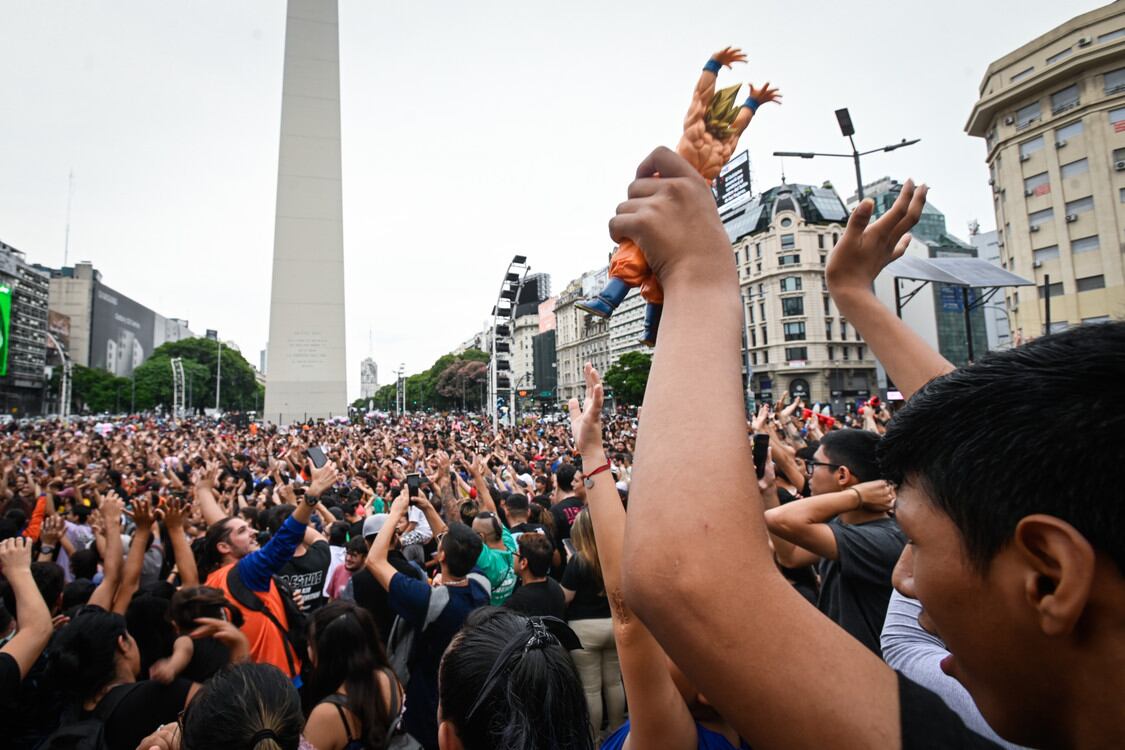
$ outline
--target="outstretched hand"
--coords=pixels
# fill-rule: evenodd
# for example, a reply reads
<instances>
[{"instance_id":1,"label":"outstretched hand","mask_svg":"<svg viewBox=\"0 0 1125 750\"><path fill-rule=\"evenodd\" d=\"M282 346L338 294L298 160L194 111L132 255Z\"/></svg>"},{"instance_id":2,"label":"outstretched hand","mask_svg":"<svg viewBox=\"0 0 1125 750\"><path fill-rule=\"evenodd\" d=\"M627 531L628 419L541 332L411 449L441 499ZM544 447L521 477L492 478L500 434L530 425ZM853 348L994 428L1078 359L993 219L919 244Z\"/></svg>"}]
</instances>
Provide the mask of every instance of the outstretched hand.
<instances>
[{"instance_id":1,"label":"outstretched hand","mask_svg":"<svg viewBox=\"0 0 1125 750\"><path fill-rule=\"evenodd\" d=\"M583 368L586 386L585 395L581 409L577 398L570 398L568 405L572 432L575 444L581 454L586 456L603 451L601 413L604 395L604 390L600 375L588 361Z\"/></svg>"},{"instance_id":2,"label":"outstretched hand","mask_svg":"<svg viewBox=\"0 0 1125 750\"><path fill-rule=\"evenodd\" d=\"M782 95L777 87L771 87L768 81L761 87L757 88L752 84L748 84L751 97L761 105L770 102L774 102L778 104L782 104Z\"/></svg>"},{"instance_id":3,"label":"outstretched hand","mask_svg":"<svg viewBox=\"0 0 1125 750\"><path fill-rule=\"evenodd\" d=\"M713 54L711 59L713 59L729 69L732 63L739 62L746 62L747 58L745 54L738 48L731 47L727 47Z\"/></svg>"},{"instance_id":4,"label":"outstretched hand","mask_svg":"<svg viewBox=\"0 0 1125 750\"><path fill-rule=\"evenodd\" d=\"M873 281L886 266L903 255L911 240L910 229L920 220L929 188L923 185L916 188L912 180L907 180L892 207L876 221L869 224L875 205L869 198L860 202L849 219L846 230L829 255L825 273L827 287L833 296L851 291L869 291Z\"/></svg>"}]
</instances>

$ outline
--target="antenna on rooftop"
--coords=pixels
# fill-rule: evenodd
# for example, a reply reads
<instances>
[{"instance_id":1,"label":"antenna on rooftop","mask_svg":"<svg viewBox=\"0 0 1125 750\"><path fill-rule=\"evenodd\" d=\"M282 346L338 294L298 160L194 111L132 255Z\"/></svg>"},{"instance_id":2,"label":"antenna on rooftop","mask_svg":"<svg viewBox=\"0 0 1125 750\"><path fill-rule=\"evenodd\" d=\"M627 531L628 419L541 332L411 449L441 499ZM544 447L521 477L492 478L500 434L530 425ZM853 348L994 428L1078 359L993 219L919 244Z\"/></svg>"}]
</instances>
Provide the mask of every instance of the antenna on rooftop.
<instances>
[{"instance_id":1,"label":"antenna on rooftop","mask_svg":"<svg viewBox=\"0 0 1125 750\"><path fill-rule=\"evenodd\" d=\"M68 261L69 241L72 200L74 192L74 175L72 167L68 177L68 197L64 245L64 256L63 267L67 265Z\"/></svg>"}]
</instances>

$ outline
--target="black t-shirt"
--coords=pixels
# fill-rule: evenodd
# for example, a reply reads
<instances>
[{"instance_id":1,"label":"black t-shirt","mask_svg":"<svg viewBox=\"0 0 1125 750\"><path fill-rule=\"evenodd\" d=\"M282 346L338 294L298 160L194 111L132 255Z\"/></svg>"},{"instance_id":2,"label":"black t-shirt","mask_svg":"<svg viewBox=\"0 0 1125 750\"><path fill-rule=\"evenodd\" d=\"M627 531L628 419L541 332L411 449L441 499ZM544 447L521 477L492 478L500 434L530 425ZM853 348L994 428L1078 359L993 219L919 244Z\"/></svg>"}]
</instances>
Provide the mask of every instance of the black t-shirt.
<instances>
[{"instance_id":1,"label":"black t-shirt","mask_svg":"<svg viewBox=\"0 0 1125 750\"><path fill-rule=\"evenodd\" d=\"M363 536L363 531L364 519L360 519L355 522L350 524L349 529L349 539L362 538Z\"/></svg>"},{"instance_id":2,"label":"black t-shirt","mask_svg":"<svg viewBox=\"0 0 1125 750\"><path fill-rule=\"evenodd\" d=\"M1001 747L997 744L969 730L958 715L949 708L940 697L913 682L901 674L896 672L898 678L902 750L934 750L950 748L967 748L971 750L988 750Z\"/></svg>"},{"instance_id":3,"label":"black t-shirt","mask_svg":"<svg viewBox=\"0 0 1125 750\"><path fill-rule=\"evenodd\" d=\"M230 651L226 646L213 638L207 637L193 640L193 652L191 660L180 676L194 682L203 683L230 662Z\"/></svg>"},{"instance_id":4,"label":"black t-shirt","mask_svg":"<svg viewBox=\"0 0 1125 750\"><path fill-rule=\"evenodd\" d=\"M302 611L307 612L317 609L327 601L323 594L328 569L331 563L331 550L327 541L319 540L308 547L306 554L293 558L281 568L278 574L291 590L299 592L303 598Z\"/></svg>"},{"instance_id":5,"label":"black t-shirt","mask_svg":"<svg viewBox=\"0 0 1125 750\"><path fill-rule=\"evenodd\" d=\"M562 587L575 592L575 596L569 605L566 620L571 621L585 619L603 619L611 617L610 606L602 584L596 579L592 568L576 555L568 562L562 581Z\"/></svg>"},{"instance_id":6,"label":"black t-shirt","mask_svg":"<svg viewBox=\"0 0 1125 750\"><path fill-rule=\"evenodd\" d=\"M551 512L555 520L556 541L561 547L562 539L570 539L570 531L574 520L584 507L583 501L573 495L561 501L552 508Z\"/></svg>"},{"instance_id":7,"label":"black t-shirt","mask_svg":"<svg viewBox=\"0 0 1125 750\"><path fill-rule=\"evenodd\" d=\"M386 644L395 616L388 603L387 592L367 569L363 567L351 577L350 583L355 603L364 608L372 615L378 628L382 642ZM424 577L416 566L412 565L398 550L391 550L388 555L388 562L398 571L406 575L416 578Z\"/></svg>"},{"instance_id":8,"label":"black t-shirt","mask_svg":"<svg viewBox=\"0 0 1125 750\"><path fill-rule=\"evenodd\" d=\"M10 706L14 704L19 696L20 691L21 677L18 662L9 654L0 653L0 706Z\"/></svg>"},{"instance_id":9,"label":"black t-shirt","mask_svg":"<svg viewBox=\"0 0 1125 750\"><path fill-rule=\"evenodd\" d=\"M564 593L559 583L548 577L545 581L532 583L519 586L503 606L528 616L550 616L565 620L567 611Z\"/></svg>"},{"instance_id":10,"label":"black t-shirt","mask_svg":"<svg viewBox=\"0 0 1125 750\"><path fill-rule=\"evenodd\" d=\"M184 708L185 702L192 685L191 681L180 678L166 685L153 680L147 680L136 683L117 686L106 693L106 698L116 691L128 691L105 720L105 737L110 750L136 750L142 739L153 732L161 725L176 722L179 714ZM89 718L93 712L84 712L80 718Z\"/></svg>"},{"instance_id":11,"label":"black t-shirt","mask_svg":"<svg viewBox=\"0 0 1125 750\"><path fill-rule=\"evenodd\" d=\"M906 543L906 538L894 518L883 518L861 524L845 524L837 518L829 522L837 543L837 560L822 560L820 564L821 586L817 607L876 654L881 656L880 636L892 589L891 575Z\"/></svg>"}]
</instances>

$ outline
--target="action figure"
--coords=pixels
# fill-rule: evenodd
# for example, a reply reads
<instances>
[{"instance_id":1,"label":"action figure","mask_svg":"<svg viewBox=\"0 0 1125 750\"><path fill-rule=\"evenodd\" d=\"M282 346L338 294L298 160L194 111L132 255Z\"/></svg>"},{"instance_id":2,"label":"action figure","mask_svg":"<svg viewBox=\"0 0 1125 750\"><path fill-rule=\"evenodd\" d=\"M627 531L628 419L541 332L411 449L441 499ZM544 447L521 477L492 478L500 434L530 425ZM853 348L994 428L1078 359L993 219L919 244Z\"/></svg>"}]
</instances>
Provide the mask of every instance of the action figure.
<instances>
[{"instance_id":1,"label":"action figure","mask_svg":"<svg viewBox=\"0 0 1125 750\"><path fill-rule=\"evenodd\" d=\"M740 49L728 47L713 55L704 67L694 92L690 107L684 121L684 132L676 150L710 183L715 179L736 148L739 138L749 124L759 106L768 102L780 103L781 95L776 88L770 89L768 81L761 89L749 84L750 95L740 107L734 106L741 83L715 92L717 74L721 67L747 60ZM643 297L647 300L644 331L641 342L650 347L655 344L664 292L657 278L651 272L640 248L629 239L620 244L612 258L609 271L611 278L602 292L595 297L576 303L576 307L599 317L610 317L631 288L639 286Z\"/></svg>"}]
</instances>

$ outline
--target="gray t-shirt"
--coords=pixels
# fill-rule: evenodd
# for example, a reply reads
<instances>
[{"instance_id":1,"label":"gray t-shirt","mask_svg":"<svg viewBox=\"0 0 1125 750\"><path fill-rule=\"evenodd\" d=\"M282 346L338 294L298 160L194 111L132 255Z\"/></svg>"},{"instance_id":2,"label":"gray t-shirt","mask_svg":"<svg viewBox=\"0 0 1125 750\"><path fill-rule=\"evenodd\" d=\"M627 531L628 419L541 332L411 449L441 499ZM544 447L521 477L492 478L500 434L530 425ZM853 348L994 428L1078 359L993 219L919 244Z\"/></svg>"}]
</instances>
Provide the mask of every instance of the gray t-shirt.
<instances>
[{"instance_id":1,"label":"gray t-shirt","mask_svg":"<svg viewBox=\"0 0 1125 750\"><path fill-rule=\"evenodd\" d=\"M1003 741L985 721L969 693L956 679L945 674L939 664L949 653L940 639L922 628L917 619L922 609L920 603L895 591L891 595L881 635L882 650L885 661L891 668L940 697L951 710L958 715L969 729L1003 747L1019 750L1023 747Z\"/></svg>"},{"instance_id":2,"label":"gray t-shirt","mask_svg":"<svg viewBox=\"0 0 1125 750\"><path fill-rule=\"evenodd\" d=\"M822 560L818 567L822 582L817 607L876 654L880 656L879 638L892 588L890 576L907 540L894 518L887 517L860 524L845 524L838 517L827 524L834 533L838 552L836 560Z\"/></svg>"}]
</instances>

